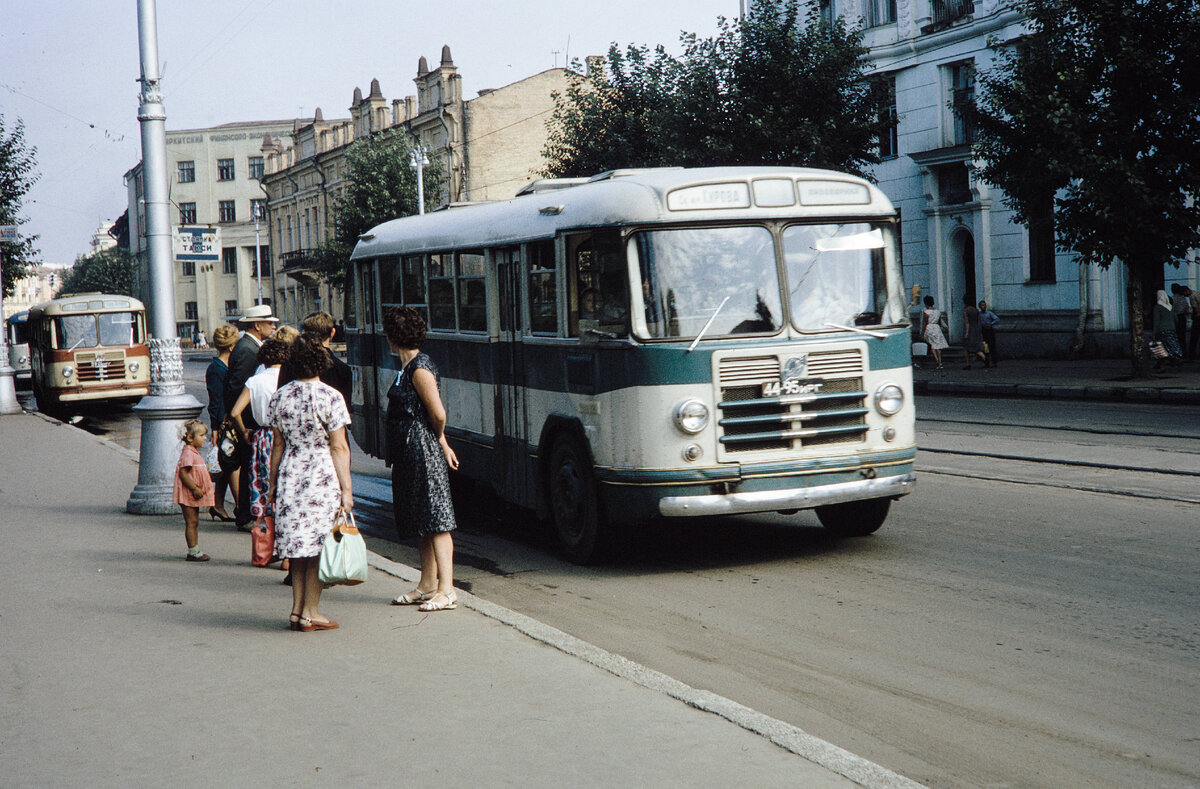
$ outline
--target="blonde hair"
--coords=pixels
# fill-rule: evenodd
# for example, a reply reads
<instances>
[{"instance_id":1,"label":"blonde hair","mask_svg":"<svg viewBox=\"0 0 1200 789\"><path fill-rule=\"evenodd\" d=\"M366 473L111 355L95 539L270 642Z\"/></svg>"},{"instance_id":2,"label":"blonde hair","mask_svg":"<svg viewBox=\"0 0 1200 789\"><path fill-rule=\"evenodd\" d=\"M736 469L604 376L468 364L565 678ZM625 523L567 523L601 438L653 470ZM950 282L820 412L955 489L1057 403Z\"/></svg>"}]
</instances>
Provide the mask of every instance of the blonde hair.
<instances>
[{"instance_id":1,"label":"blonde hair","mask_svg":"<svg viewBox=\"0 0 1200 789\"><path fill-rule=\"evenodd\" d=\"M278 327L270 339L275 339L289 346L300 334L299 330L289 325L284 324Z\"/></svg>"},{"instance_id":2,"label":"blonde hair","mask_svg":"<svg viewBox=\"0 0 1200 789\"><path fill-rule=\"evenodd\" d=\"M239 336L236 328L228 324L222 324L213 330L211 341L214 348L222 353L233 348L236 344Z\"/></svg>"},{"instance_id":3,"label":"blonde hair","mask_svg":"<svg viewBox=\"0 0 1200 789\"><path fill-rule=\"evenodd\" d=\"M178 437L181 442L188 443L192 437L201 431L207 432L209 428L201 421L196 419L192 419L181 425L178 431Z\"/></svg>"}]
</instances>

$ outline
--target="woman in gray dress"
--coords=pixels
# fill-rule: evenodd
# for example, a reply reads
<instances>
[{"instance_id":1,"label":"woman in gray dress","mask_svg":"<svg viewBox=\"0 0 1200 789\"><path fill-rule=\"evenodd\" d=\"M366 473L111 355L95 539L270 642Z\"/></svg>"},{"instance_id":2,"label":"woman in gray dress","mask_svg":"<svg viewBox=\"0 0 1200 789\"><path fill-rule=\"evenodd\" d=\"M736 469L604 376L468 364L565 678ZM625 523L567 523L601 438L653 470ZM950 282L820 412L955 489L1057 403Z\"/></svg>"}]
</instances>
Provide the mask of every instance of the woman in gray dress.
<instances>
[{"instance_id":1,"label":"woman in gray dress","mask_svg":"<svg viewBox=\"0 0 1200 789\"><path fill-rule=\"evenodd\" d=\"M418 349L426 334L426 325L421 313L410 307L389 307L384 313L384 327L392 352L399 360L397 378L388 392L387 425L387 451L392 470L394 519L399 530L416 529L422 574L416 588L394 599L393 605L418 605L423 612L456 609L457 598L453 585L453 541L450 533L456 526L449 486L449 469L458 469L458 459L445 438L446 411L439 393L437 368L429 357Z\"/></svg>"},{"instance_id":2,"label":"woman in gray dress","mask_svg":"<svg viewBox=\"0 0 1200 789\"><path fill-rule=\"evenodd\" d=\"M979 310L973 305L971 295L963 295L964 336L963 343L966 354L966 364L963 369L971 369L973 358L977 358L984 362L985 368L990 366L990 361L983 351L982 329Z\"/></svg>"}]
</instances>

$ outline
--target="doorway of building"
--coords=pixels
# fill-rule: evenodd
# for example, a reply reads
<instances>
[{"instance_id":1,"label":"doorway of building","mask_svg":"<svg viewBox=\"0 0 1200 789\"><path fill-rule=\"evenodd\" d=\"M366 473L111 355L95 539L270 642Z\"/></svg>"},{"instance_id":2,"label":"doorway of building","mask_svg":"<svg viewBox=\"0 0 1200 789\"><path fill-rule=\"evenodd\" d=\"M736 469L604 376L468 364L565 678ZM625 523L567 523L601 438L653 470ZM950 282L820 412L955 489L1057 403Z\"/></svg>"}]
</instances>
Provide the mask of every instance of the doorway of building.
<instances>
[{"instance_id":1,"label":"doorway of building","mask_svg":"<svg viewBox=\"0 0 1200 789\"><path fill-rule=\"evenodd\" d=\"M957 340L961 330L961 314L963 306L963 295L969 297L971 305L978 302L975 260L975 248L973 236L963 227L952 233L950 246L951 276L951 291L945 310L950 321L951 335L948 339Z\"/></svg>"}]
</instances>

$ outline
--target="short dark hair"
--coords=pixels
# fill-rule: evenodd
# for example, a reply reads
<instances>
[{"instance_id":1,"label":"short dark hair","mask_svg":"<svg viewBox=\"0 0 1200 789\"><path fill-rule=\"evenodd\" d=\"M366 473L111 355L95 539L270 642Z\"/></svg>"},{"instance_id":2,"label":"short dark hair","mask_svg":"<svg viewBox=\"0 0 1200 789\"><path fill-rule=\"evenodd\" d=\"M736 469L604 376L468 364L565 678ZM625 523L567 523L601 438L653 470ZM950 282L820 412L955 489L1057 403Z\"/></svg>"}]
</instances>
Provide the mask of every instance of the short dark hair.
<instances>
[{"instance_id":1,"label":"short dark hair","mask_svg":"<svg viewBox=\"0 0 1200 789\"><path fill-rule=\"evenodd\" d=\"M256 358L259 363L267 367L281 364L288 359L289 349L290 347L288 343L272 338L270 338L264 341L257 354Z\"/></svg>"},{"instance_id":2,"label":"short dark hair","mask_svg":"<svg viewBox=\"0 0 1200 789\"><path fill-rule=\"evenodd\" d=\"M419 347L426 336L426 321L420 312L414 308L406 306L391 306L384 310L383 322L385 333L389 341L402 348L414 349Z\"/></svg>"},{"instance_id":3,"label":"short dark hair","mask_svg":"<svg viewBox=\"0 0 1200 789\"><path fill-rule=\"evenodd\" d=\"M924 298L924 304L928 307L932 307L934 304L934 298L930 295L926 295Z\"/></svg>"},{"instance_id":4,"label":"short dark hair","mask_svg":"<svg viewBox=\"0 0 1200 789\"><path fill-rule=\"evenodd\" d=\"M296 379L305 379L319 376L331 363L331 359L321 340L310 334L302 334L289 345L287 360Z\"/></svg>"},{"instance_id":5,"label":"short dark hair","mask_svg":"<svg viewBox=\"0 0 1200 789\"><path fill-rule=\"evenodd\" d=\"M319 311L308 314L302 321L301 326L303 332L317 336L322 341L329 339L333 336L335 328L335 324L331 314L324 311Z\"/></svg>"}]
</instances>

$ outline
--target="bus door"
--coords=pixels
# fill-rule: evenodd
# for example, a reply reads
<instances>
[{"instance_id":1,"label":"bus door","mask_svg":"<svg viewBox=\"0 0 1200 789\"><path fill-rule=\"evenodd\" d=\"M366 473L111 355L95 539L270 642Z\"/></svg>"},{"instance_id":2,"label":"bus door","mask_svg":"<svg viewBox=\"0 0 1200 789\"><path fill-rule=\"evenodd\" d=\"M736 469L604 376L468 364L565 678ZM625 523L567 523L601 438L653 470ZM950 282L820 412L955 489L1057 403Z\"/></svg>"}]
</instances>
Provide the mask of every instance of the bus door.
<instances>
[{"instance_id":1,"label":"bus door","mask_svg":"<svg viewBox=\"0 0 1200 789\"><path fill-rule=\"evenodd\" d=\"M363 450L376 456L382 456L384 452L386 424L380 403L378 364L385 360L378 359L376 328L376 263L368 260L357 269L357 281L350 286L358 289L358 305L357 324L359 331L355 350L349 355L354 377L352 399L357 401L361 395L363 418L354 423L353 430L355 439Z\"/></svg>"},{"instance_id":2,"label":"bus door","mask_svg":"<svg viewBox=\"0 0 1200 789\"><path fill-rule=\"evenodd\" d=\"M499 329L497 351L493 356L494 362L493 379L495 383L494 407L495 411L495 449L499 472L495 483L504 499L528 506L533 501L530 489L528 440L526 422L524 379L523 314L521 295L521 279L524 274L519 247L508 247L494 251L499 300Z\"/></svg>"}]
</instances>

